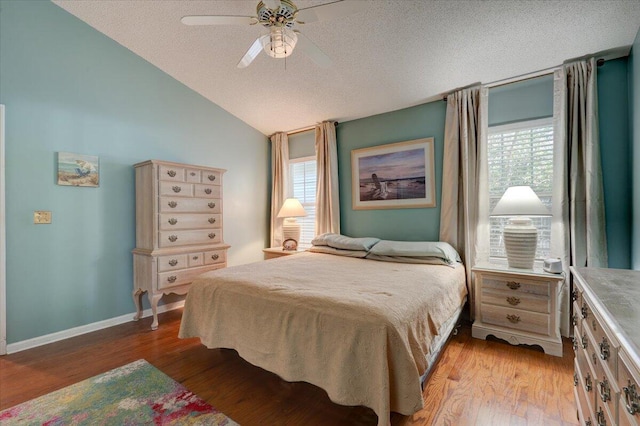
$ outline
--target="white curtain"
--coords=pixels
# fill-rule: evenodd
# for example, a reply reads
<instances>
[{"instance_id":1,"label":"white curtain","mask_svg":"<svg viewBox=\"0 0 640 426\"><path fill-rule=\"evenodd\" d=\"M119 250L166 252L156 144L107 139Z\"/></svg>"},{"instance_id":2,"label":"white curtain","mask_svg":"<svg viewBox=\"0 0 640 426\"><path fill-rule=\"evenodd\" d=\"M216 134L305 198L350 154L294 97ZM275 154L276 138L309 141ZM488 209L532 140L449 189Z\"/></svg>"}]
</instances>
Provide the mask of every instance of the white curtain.
<instances>
[{"instance_id":1,"label":"white curtain","mask_svg":"<svg viewBox=\"0 0 640 426\"><path fill-rule=\"evenodd\" d=\"M277 217L278 213L287 197L288 187L288 174L289 160L288 137L286 133L280 132L271 136L271 158L272 180L271 211L271 247L277 247L282 246L283 236L282 229L283 219Z\"/></svg>"},{"instance_id":2,"label":"white curtain","mask_svg":"<svg viewBox=\"0 0 640 426\"><path fill-rule=\"evenodd\" d=\"M315 231L316 235L329 232L336 233L340 233L340 221L337 148L335 126L335 122L324 122L315 126L315 144L317 164L316 216Z\"/></svg>"},{"instance_id":3,"label":"white curtain","mask_svg":"<svg viewBox=\"0 0 640 426\"><path fill-rule=\"evenodd\" d=\"M551 255L562 259L565 271L568 275L568 266L585 267L608 267L607 253L603 188L599 141L597 99L597 68L595 59L591 59L568 64L554 73L554 132L554 181ZM565 286L561 301L561 330L563 335L570 336L571 328L569 321L570 304L569 297L569 287Z\"/></svg>"},{"instance_id":4,"label":"white curtain","mask_svg":"<svg viewBox=\"0 0 640 426\"><path fill-rule=\"evenodd\" d=\"M466 267L467 282L472 319L474 315L474 300L471 269L478 261L488 260L489 223L488 218L489 211L488 196L479 198L479 194L488 194L487 147L486 139L488 90L483 87L473 87L450 94L447 99L445 130L440 228L440 240L450 243L460 254Z\"/></svg>"}]
</instances>

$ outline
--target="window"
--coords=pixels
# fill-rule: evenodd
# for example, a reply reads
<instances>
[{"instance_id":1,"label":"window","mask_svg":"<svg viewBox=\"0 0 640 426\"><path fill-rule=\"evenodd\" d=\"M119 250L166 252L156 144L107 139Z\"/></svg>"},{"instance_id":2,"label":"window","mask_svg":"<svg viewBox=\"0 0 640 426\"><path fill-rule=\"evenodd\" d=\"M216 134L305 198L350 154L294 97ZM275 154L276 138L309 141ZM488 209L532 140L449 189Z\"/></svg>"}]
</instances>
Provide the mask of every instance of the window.
<instances>
[{"instance_id":1,"label":"window","mask_svg":"<svg viewBox=\"0 0 640 426\"><path fill-rule=\"evenodd\" d=\"M298 223L301 225L301 235L298 244L300 248L307 248L311 246L311 241L315 236L315 219L316 197L316 178L317 180L316 167L317 163L315 157L305 157L290 160L290 192L291 196L299 200L307 213L306 217L297 218Z\"/></svg>"},{"instance_id":2,"label":"window","mask_svg":"<svg viewBox=\"0 0 640 426\"><path fill-rule=\"evenodd\" d=\"M491 212L507 188L511 186L528 185L534 190L543 203L551 210L553 174L553 127L552 118L548 118L505 125L490 127L488 135L488 158L489 202ZM502 238L502 230L508 219L500 217L490 217L490 255L492 259L500 258L507 259ZM536 252L536 259L543 259L549 257L550 253L551 231L551 217L534 218L532 223L538 228L538 244Z\"/></svg>"}]
</instances>

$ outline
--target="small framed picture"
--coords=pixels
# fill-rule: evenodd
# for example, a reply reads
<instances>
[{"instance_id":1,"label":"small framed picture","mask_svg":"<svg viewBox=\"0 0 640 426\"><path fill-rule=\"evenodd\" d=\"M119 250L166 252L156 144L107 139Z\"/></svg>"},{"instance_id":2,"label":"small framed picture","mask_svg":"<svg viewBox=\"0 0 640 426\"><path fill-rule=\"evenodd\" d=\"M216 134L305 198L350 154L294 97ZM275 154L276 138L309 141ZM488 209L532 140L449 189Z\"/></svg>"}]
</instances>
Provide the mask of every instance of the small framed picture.
<instances>
[{"instance_id":1,"label":"small framed picture","mask_svg":"<svg viewBox=\"0 0 640 426\"><path fill-rule=\"evenodd\" d=\"M285 239L283 243L283 250L288 251L296 251L298 246L298 244L296 240L292 239Z\"/></svg>"}]
</instances>

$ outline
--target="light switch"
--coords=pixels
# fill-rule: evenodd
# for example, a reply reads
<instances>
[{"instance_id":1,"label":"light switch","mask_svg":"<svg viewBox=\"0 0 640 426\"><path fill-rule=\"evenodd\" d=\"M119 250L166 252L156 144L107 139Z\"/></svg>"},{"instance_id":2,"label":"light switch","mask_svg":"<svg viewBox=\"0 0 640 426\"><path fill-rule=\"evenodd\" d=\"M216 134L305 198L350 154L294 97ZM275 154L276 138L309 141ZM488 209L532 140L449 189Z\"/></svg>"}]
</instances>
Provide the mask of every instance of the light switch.
<instances>
[{"instance_id":1,"label":"light switch","mask_svg":"<svg viewBox=\"0 0 640 426\"><path fill-rule=\"evenodd\" d=\"M49 211L34 211L34 224L51 224L51 212Z\"/></svg>"}]
</instances>

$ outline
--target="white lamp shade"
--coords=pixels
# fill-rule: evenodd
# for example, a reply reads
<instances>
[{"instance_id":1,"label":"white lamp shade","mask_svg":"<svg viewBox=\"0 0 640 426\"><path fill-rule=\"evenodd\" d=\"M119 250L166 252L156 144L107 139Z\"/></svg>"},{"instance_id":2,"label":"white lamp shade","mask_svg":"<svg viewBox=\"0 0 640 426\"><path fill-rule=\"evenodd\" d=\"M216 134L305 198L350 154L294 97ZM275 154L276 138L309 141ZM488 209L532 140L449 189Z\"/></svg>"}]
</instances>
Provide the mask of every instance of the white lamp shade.
<instances>
[{"instance_id":1,"label":"white lamp shade","mask_svg":"<svg viewBox=\"0 0 640 426\"><path fill-rule=\"evenodd\" d=\"M277 217L281 218L296 217L302 217L307 216L307 214L300 202L294 198L287 198L283 204L277 216Z\"/></svg>"},{"instance_id":2,"label":"white lamp shade","mask_svg":"<svg viewBox=\"0 0 640 426\"><path fill-rule=\"evenodd\" d=\"M507 189L491 213L492 216L549 216L550 214L548 210L535 193L529 186L514 186Z\"/></svg>"}]
</instances>

